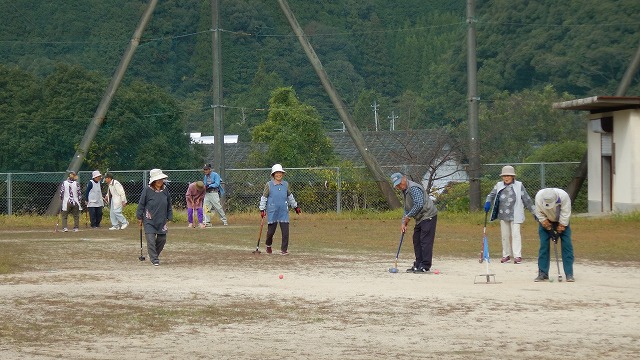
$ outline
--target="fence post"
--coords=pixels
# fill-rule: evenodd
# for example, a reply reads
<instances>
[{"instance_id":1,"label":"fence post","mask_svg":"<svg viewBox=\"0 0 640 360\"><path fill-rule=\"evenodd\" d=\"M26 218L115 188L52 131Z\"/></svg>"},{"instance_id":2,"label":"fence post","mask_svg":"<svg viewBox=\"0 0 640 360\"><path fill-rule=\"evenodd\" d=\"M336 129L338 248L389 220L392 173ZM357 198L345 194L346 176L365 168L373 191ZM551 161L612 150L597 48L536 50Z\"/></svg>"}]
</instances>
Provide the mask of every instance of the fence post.
<instances>
[{"instance_id":1,"label":"fence post","mask_svg":"<svg viewBox=\"0 0 640 360\"><path fill-rule=\"evenodd\" d=\"M7 211L8 215L12 215L12 184L11 173L7 173Z\"/></svg>"},{"instance_id":2,"label":"fence post","mask_svg":"<svg viewBox=\"0 0 640 360\"><path fill-rule=\"evenodd\" d=\"M336 197L336 209L338 214L341 213L341 178L340 167L337 167L336 170L337 183L337 187L336 192L337 192Z\"/></svg>"},{"instance_id":3,"label":"fence post","mask_svg":"<svg viewBox=\"0 0 640 360\"><path fill-rule=\"evenodd\" d=\"M142 172L142 181L143 179L142 186L142 190L144 190L147 183L147 173L144 169Z\"/></svg>"},{"instance_id":4,"label":"fence post","mask_svg":"<svg viewBox=\"0 0 640 360\"><path fill-rule=\"evenodd\" d=\"M546 188L545 171L545 163L541 163L540 166L540 175L541 189L542 189Z\"/></svg>"}]
</instances>

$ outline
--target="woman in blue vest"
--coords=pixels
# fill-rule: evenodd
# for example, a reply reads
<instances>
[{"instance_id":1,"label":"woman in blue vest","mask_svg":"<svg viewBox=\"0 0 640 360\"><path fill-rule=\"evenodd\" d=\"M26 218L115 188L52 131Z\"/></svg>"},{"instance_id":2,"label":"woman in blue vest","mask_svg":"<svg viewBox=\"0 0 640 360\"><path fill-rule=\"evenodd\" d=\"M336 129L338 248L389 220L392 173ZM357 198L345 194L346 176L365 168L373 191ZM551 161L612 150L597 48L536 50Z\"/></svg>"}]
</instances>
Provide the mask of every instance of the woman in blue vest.
<instances>
[{"instance_id":1,"label":"woman in blue vest","mask_svg":"<svg viewBox=\"0 0 640 360\"><path fill-rule=\"evenodd\" d=\"M289 206L295 209L296 213L300 214L301 210L289 188L288 182L283 180L285 172L280 163L272 166L271 172L272 180L266 183L263 194L261 197L259 207L262 219L267 216L268 229L266 239L266 254L272 254L272 249L271 247L276 229L279 222L282 236L281 255L288 255L289 231Z\"/></svg>"}]
</instances>

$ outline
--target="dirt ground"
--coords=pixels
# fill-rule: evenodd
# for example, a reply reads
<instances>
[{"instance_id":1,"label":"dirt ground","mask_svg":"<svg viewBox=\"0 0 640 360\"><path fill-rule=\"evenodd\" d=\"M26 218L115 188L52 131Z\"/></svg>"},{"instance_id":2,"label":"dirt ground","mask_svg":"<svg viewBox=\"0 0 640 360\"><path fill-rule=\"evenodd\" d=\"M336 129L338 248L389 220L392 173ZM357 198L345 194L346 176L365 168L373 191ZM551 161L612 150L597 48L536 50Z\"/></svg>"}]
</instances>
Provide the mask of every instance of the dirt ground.
<instances>
[{"instance_id":1,"label":"dirt ground","mask_svg":"<svg viewBox=\"0 0 640 360\"><path fill-rule=\"evenodd\" d=\"M441 274L408 274L403 271L410 263L410 243L402 253L398 274L388 273L394 259L387 254L353 255L336 251L319 255L311 251L294 251L288 256L250 254L255 242L243 241L198 246L185 244L180 251L168 244L159 268L136 259L135 246L104 231L98 236L44 240L34 247L32 270L0 276L0 359L364 359L383 358L487 359L504 358L533 359L639 359L640 355L640 270L631 267L575 262L575 283L558 282L534 283L537 267L533 258L519 265L492 263L489 271L495 274L496 284L486 284L485 267L475 259L434 257L434 266ZM222 257L213 261L190 253L217 254ZM14 240L0 240L0 249L6 249ZM116 252L115 257L101 258L104 250ZM550 275L556 277L555 262ZM125 246L131 251L118 252Z\"/></svg>"}]
</instances>

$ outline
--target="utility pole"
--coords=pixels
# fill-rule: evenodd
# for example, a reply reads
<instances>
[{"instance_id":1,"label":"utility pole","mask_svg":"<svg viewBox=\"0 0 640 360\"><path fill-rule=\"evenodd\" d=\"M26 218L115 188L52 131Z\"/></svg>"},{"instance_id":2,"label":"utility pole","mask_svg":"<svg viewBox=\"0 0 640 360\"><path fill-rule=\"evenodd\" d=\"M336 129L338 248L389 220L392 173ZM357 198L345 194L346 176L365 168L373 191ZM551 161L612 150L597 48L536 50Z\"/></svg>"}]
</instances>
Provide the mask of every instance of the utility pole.
<instances>
[{"instance_id":1,"label":"utility pole","mask_svg":"<svg viewBox=\"0 0 640 360\"><path fill-rule=\"evenodd\" d=\"M395 111L392 111L391 115L387 117L390 121L390 131L394 131L395 129L395 121L400 117L395 115Z\"/></svg>"},{"instance_id":2,"label":"utility pole","mask_svg":"<svg viewBox=\"0 0 640 360\"><path fill-rule=\"evenodd\" d=\"M356 125L347 111L345 105L339 97L335 88L329 79L316 53L306 37L293 13L285 0L278 0L280 7L297 37L303 49L327 93L353 141L371 174L372 178L376 182L388 204L391 209L396 209L402 206L397 195L389 182L388 178L383 172L377 160L369 151L365 143L361 132Z\"/></svg>"},{"instance_id":3,"label":"utility pole","mask_svg":"<svg viewBox=\"0 0 640 360\"><path fill-rule=\"evenodd\" d=\"M480 209L480 167L479 152L478 129L478 109L477 84L476 36L475 21L475 0L467 0L467 21L468 29L467 40L468 56L467 67L468 89L468 115L470 140L469 149L469 165L468 172L470 184L469 195L470 202L469 207L470 211L476 211Z\"/></svg>"},{"instance_id":4,"label":"utility pole","mask_svg":"<svg viewBox=\"0 0 640 360\"><path fill-rule=\"evenodd\" d=\"M212 84L213 95L212 99L214 130L214 160L213 168L224 180L225 176L224 139L223 105L221 58L221 33L219 23L219 0L211 0L212 16L212 44L213 80Z\"/></svg>"},{"instance_id":5,"label":"utility pole","mask_svg":"<svg viewBox=\"0 0 640 360\"><path fill-rule=\"evenodd\" d=\"M374 114L375 130L377 133L378 129L378 108L379 104L374 100L374 104L370 106L373 108Z\"/></svg>"}]
</instances>

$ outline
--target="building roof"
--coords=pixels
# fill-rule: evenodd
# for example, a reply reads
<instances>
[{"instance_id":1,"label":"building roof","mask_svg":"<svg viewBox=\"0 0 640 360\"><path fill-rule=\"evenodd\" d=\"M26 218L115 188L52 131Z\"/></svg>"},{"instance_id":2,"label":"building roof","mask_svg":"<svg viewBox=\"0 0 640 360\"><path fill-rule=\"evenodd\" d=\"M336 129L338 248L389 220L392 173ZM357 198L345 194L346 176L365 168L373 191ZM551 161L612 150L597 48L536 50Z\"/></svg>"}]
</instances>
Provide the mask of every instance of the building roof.
<instances>
[{"instance_id":1,"label":"building roof","mask_svg":"<svg viewBox=\"0 0 640 360\"><path fill-rule=\"evenodd\" d=\"M408 164L421 164L438 149L451 147L445 131L435 129L429 130L391 131L369 131L361 132L369 151L377 160L380 166L396 166ZM331 140L334 147L334 152L340 160L350 161L357 165L364 165L364 162L348 132L331 132L326 134ZM225 168L246 168L252 146L259 146L266 147L266 145L255 145L250 143L241 142L237 143L224 143L225 159ZM209 151L208 159L215 163L212 145L206 145Z\"/></svg>"},{"instance_id":2,"label":"building roof","mask_svg":"<svg viewBox=\"0 0 640 360\"><path fill-rule=\"evenodd\" d=\"M422 155L432 154L436 148L440 148L444 146L450 146L448 137L444 131L436 129L430 130L388 131L366 131L362 132L365 143L369 151L377 160L381 166L396 166L404 164L419 164L423 162L415 157ZM334 151L340 159L350 161L356 164L365 164L353 141L348 133L344 132L334 132L327 134L334 146Z\"/></svg>"},{"instance_id":3,"label":"building roof","mask_svg":"<svg viewBox=\"0 0 640 360\"><path fill-rule=\"evenodd\" d=\"M609 112L613 111L629 109L635 109L640 108L640 97L610 96L594 96L591 97L579 99L556 103L552 104L554 109L571 110L584 110L593 113Z\"/></svg>"}]
</instances>

